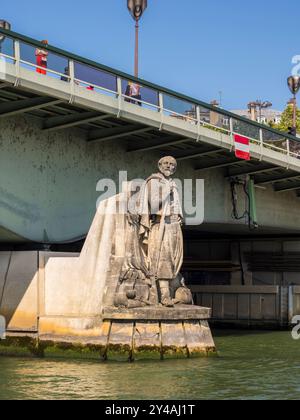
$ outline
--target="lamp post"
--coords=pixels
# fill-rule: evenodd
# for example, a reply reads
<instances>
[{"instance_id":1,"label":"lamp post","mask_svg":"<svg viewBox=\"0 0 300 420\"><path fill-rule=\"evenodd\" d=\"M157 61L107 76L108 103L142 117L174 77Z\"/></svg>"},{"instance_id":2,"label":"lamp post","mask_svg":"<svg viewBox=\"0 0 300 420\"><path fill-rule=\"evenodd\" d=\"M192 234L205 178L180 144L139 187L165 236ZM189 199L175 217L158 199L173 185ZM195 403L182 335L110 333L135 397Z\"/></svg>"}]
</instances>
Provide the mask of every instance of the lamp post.
<instances>
[{"instance_id":1,"label":"lamp post","mask_svg":"<svg viewBox=\"0 0 300 420\"><path fill-rule=\"evenodd\" d=\"M300 87L300 76L299 76L293 75L295 76L290 76L287 81L289 89L293 95L293 101L292 99L293 105L293 124L292 129L290 134L291 134L295 136L297 135L297 101L296 96L299 91Z\"/></svg>"},{"instance_id":2,"label":"lamp post","mask_svg":"<svg viewBox=\"0 0 300 420\"><path fill-rule=\"evenodd\" d=\"M139 38L139 21L147 7L147 0L127 0L127 5L130 12L132 16L136 23L135 28L135 56L134 73L135 77L138 77L139 68L138 63Z\"/></svg>"},{"instance_id":3,"label":"lamp post","mask_svg":"<svg viewBox=\"0 0 300 420\"><path fill-rule=\"evenodd\" d=\"M250 102L248 105L249 111L250 109L251 119L254 120L255 120L255 112L258 107L259 113L259 121L261 124L262 120L262 109L266 109L270 107L272 107L273 104L271 102L267 101L264 101L258 100L254 102ZM254 110L254 114L253 112Z\"/></svg>"}]
</instances>

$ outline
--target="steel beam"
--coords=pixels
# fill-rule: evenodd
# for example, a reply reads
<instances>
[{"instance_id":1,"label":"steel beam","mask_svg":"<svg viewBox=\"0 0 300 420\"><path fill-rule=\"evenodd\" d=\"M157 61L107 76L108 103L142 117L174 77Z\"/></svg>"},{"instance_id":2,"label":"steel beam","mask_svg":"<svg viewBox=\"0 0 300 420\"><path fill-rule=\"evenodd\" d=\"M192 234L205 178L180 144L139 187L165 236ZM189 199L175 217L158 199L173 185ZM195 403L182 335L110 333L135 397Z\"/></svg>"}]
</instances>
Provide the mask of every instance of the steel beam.
<instances>
[{"instance_id":1,"label":"steel beam","mask_svg":"<svg viewBox=\"0 0 300 420\"><path fill-rule=\"evenodd\" d=\"M175 156L177 161L182 161L197 158L205 156L208 156L215 153L222 152L225 150L220 148L216 149L210 149L212 148L204 150L201 151L188 154L187 154L183 156Z\"/></svg>"},{"instance_id":2,"label":"steel beam","mask_svg":"<svg viewBox=\"0 0 300 420\"><path fill-rule=\"evenodd\" d=\"M153 130L153 127L143 127L136 125L129 125L125 126L117 127L107 129L97 130L96 131L98 132L91 132L87 140L89 142L100 142L117 139L127 137L127 136L141 133Z\"/></svg>"},{"instance_id":3,"label":"steel beam","mask_svg":"<svg viewBox=\"0 0 300 420\"><path fill-rule=\"evenodd\" d=\"M0 84L0 89L4 89L6 87L13 86L9 83L5 82L1 83Z\"/></svg>"},{"instance_id":4,"label":"steel beam","mask_svg":"<svg viewBox=\"0 0 300 420\"><path fill-rule=\"evenodd\" d=\"M36 109L40 109L49 106L63 102L60 100L47 97L36 97L34 98L12 101L0 104L0 117L5 117L23 113L31 111Z\"/></svg>"},{"instance_id":5,"label":"steel beam","mask_svg":"<svg viewBox=\"0 0 300 420\"><path fill-rule=\"evenodd\" d=\"M284 181L296 179L300 177L300 173L298 173L298 174L294 172L293 174L287 175L282 174L274 175L267 176L260 179L255 177L255 183L258 185L265 185L270 184L281 181Z\"/></svg>"},{"instance_id":6,"label":"steel beam","mask_svg":"<svg viewBox=\"0 0 300 420\"><path fill-rule=\"evenodd\" d=\"M227 158L223 159L216 160L210 165L205 166L201 167L195 168L195 171L200 171L214 169L221 168L233 165L242 162L241 160L234 158L230 158L226 159Z\"/></svg>"},{"instance_id":7,"label":"steel beam","mask_svg":"<svg viewBox=\"0 0 300 420\"><path fill-rule=\"evenodd\" d=\"M84 113L79 113L60 116L50 117L45 121L43 130L47 131L51 131L63 129L73 127L77 125L83 124L99 120L101 120L111 117L107 114L101 114L98 112L82 112Z\"/></svg>"},{"instance_id":8,"label":"steel beam","mask_svg":"<svg viewBox=\"0 0 300 420\"><path fill-rule=\"evenodd\" d=\"M166 137L168 138L163 138L158 141L160 142L152 142L148 145L143 147L141 147L134 149L130 149L129 148L128 153L133 153L149 151L158 149L179 144L189 141L193 141L194 140L190 138Z\"/></svg>"},{"instance_id":9,"label":"steel beam","mask_svg":"<svg viewBox=\"0 0 300 420\"><path fill-rule=\"evenodd\" d=\"M274 184L274 188L275 192L283 192L295 190L300 189L300 179L299 181L291 182L280 182L276 184Z\"/></svg>"},{"instance_id":10,"label":"steel beam","mask_svg":"<svg viewBox=\"0 0 300 420\"><path fill-rule=\"evenodd\" d=\"M248 169L246 168L241 170L239 169L231 171L230 170L227 176L228 177L240 176L247 175L252 175L264 172L268 172L273 170L275 169L282 168L277 166L272 166L269 164L263 164L265 165L257 164L259 165L249 167Z\"/></svg>"}]
</instances>

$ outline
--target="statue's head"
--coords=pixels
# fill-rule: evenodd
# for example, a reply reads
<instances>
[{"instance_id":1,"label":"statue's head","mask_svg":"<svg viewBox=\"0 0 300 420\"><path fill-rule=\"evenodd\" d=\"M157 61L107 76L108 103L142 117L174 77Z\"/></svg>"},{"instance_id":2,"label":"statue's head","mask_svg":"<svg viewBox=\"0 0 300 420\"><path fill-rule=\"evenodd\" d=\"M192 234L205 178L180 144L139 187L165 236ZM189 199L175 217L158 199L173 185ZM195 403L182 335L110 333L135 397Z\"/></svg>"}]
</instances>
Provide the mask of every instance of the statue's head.
<instances>
[{"instance_id":1,"label":"statue's head","mask_svg":"<svg viewBox=\"0 0 300 420\"><path fill-rule=\"evenodd\" d=\"M176 159L170 156L166 156L168 157L164 157L159 161L158 166L160 172L167 178L168 178L175 174L177 167L177 163Z\"/></svg>"}]
</instances>

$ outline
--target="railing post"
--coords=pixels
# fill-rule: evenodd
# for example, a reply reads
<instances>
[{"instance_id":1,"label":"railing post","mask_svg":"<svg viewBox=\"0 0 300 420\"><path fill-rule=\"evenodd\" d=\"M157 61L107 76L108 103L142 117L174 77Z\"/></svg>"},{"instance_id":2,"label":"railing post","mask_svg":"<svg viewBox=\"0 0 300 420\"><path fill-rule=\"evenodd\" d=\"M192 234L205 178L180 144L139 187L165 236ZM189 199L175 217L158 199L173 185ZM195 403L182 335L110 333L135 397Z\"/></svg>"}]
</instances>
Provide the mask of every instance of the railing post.
<instances>
[{"instance_id":1,"label":"railing post","mask_svg":"<svg viewBox=\"0 0 300 420\"><path fill-rule=\"evenodd\" d=\"M70 84L70 88L71 92L70 101L68 102L73 103L75 95L75 67L74 62L73 60L69 60L69 68Z\"/></svg>"},{"instance_id":2,"label":"railing post","mask_svg":"<svg viewBox=\"0 0 300 420\"><path fill-rule=\"evenodd\" d=\"M16 75L15 86L18 86L20 81L20 65L21 55L20 48L20 44L19 40L14 40L14 54L16 70Z\"/></svg>"},{"instance_id":3,"label":"railing post","mask_svg":"<svg viewBox=\"0 0 300 420\"><path fill-rule=\"evenodd\" d=\"M161 92L159 92L159 111L162 115L164 111L164 102L163 93Z\"/></svg>"},{"instance_id":4,"label":"railing post","mask_svg":"<svg viewBox=\"0 0 300 420\"><path fill-rule=\"evenodd\" d=\"M69 60L69 71L70 81L74 83L75 81L75 67L74 62L73 60Z\"/></svg>"},{"instance_id":5,"label":"railing post","mask_svg":"<svg viewBox=\"0 0 300 420\"><path fill-rule=\"evenodd\" d=\"M287 152L287 169L289 169L290 163L290 140L288 139L286 140Z\"/></svg>"},{"instance_id":6,"label":"railing post","mask_svg":"<svg viewBox=\"0 0 300 420\"><path fill-rule=\"evenodd\" d=\"M260 149L260 160L262 161L264 150L263 134L263 132L261 128L259 130Z\"/></svg>"},{"instance_id":7,"label":"railing post","mask_svg":"<svg viewBox=\"0 0 300 420\"><path fill-rule=\"evenodd\" d=\"M122 81L121 77L117 77L117 92L118 98L122 98Z\"/></svg>"},{"instance_id":8,"label":"railing post","mask_svg":"<svg viewBox=\"0 0 300 420\"><path fill-rule=\"evenodd\" d=\"M196 107L196 118L199 125L201 124L201 114L200 107L198 104Z\"/></svg>"},{"instance_id":9,"label":"railing post","mask_svg":"<svg viewBox=\"0 0 300 420\"><path fill-rule=\"evenodd\" d=\"M196 113L197 127L197 131L198 133L197 138L197 142L199 142L201 137L200 129L201 121L201 114L200 107L198 104L196 107Z\"/></svg>"},{"instance_id":10,"label":"railing post","mask_svg":"<svg viewBox=\"0 0 300 420\"><path fill-rule=\"evenodd\" d=\"M164 108L164 100L163 93L161 92L159 92L159 110L161 117L160 131L162 130L163 124Z\"/></svg>"},{"instance_id":11,"label":"railing post","mask_svg":"<svg viewBox=\"0 0 300 420\"><path fill-rule=\"evenodd\" d=\"M121 77L117 77L117 89L118 107L118 112L117 117L119 118L121 113L122 107L122 81Z\"/></svg>"}]
</instances>

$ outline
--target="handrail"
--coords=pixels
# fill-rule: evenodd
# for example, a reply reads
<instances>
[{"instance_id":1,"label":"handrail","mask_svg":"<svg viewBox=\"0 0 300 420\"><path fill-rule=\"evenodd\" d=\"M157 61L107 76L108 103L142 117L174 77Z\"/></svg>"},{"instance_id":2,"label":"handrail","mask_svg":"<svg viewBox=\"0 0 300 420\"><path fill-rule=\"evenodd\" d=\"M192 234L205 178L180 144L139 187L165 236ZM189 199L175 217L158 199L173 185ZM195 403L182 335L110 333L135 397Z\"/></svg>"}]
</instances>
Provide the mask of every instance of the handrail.
<instances>
[{"instance_id":1,"label":"handrail","mask_svg":"<svg viewBox=\"0 0 300 420\"><path fill-rule=\"evenodd\" d=\"M38 65L34 63L29 62L25 60L20 60L20 63L23 64L28 65L26 66L37 68L35 69L45 70L45 68ZM63 73L58 72L49 68L47 68L47 72L54 74L61 77L61 76L65 77L69 79L71 78L70 76L66 75ZM3 55L2 53L1 55ZM14 59L13 57L12 59Z\"/></svg>"},{"instance_id":2,"label":"handrail","mask_svg":"<svg viewBox=\"0 0 300 420\"><path fill-rule=\"evenodd\" d=\"M7 36L32 45L36 47L42 48L54 53L65 57L71 60L76 61L112 74L119 77L132 81L143 86L187 102L190 102L195 105L201 106L209 110L245 123L249 126L259 128L293 141L300 143L300 139L299 138L264 125L220 108L218 108L212 105L197 99L188 96L161 86L133 76L126 73L82 57L75 54L50 45L46 46L39 41L16 32L7 30L0 28L0 33Z\"/></svg>"}]
</instances>

